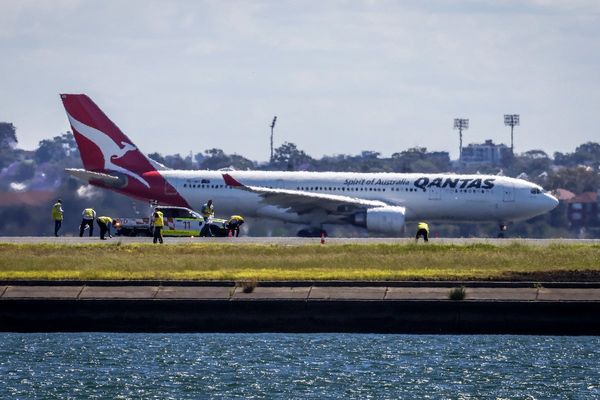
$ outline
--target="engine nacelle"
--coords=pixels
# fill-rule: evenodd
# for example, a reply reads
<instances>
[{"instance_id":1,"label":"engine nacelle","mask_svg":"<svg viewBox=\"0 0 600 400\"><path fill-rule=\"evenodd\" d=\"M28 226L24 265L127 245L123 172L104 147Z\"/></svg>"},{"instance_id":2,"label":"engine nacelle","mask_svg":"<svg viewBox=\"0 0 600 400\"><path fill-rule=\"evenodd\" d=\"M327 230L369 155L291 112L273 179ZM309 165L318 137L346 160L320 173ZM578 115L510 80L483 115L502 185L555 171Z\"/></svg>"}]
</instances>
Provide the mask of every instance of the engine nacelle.
<instances>
[{"instance_id":1,"label":"engine nacelle","mask_svg":"<svg viewBox=\"0 0 600 400\"><path fill-rule=\"evenodd\" d=\"M405 220L405 207L393 206L387 206L385 207L380 207L367 209L365 213L355 215L355 224L361 226L365 227L369 230L384 233L402 234L404 230Z\"/></svg>"}]
</instances>

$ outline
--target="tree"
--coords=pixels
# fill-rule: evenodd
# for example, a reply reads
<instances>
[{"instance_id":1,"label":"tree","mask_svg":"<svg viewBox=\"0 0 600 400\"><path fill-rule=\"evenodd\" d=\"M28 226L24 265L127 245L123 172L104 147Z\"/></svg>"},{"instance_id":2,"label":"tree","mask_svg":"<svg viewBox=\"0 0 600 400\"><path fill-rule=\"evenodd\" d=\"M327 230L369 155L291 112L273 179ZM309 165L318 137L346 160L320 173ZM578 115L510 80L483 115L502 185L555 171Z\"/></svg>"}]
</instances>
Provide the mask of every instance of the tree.
<instances>
[{"instance_id":1,"label":"tree","mask_svg":"<svg viewBox=\"0 0 600 400\"><path fill-rule=\"evenodd\" d=\"M32 160L23 161L19 162L12 178L18 182L22 182L32 178L35 173L35 165Z\"/></svg>"},{"instance_id":2,"label":"tree","mask_svg":"<svg viewBox=\"0 0 600 400\"><path fill-rule=\"evenodd\" d=\"M554 152L554 163L558 165L562 165L570 167L574 167L578 165L589 165L597 168L600 164L600 144L593 142L587 142L577 147L574 153L566 153Z\"/></svg>"},{"instance_id":3,"label":"tree","mask_svg":"<svg viewBox=\"0 0 600 400\"><path fill-rule=\"evenodd\" d=\"M307 169L308 167L314 160L303 151L298 149L294 143L286 142L274 150L274 159L272 164L276 167L291 171L298 170Z\"/></svg>"},{"instance_id":4,"label":"tree","mask_svg":"<svg viewBox=\"0 0 600 400\"><path fill-rule=\"evenodd\" d=\"M254 169L257 165L252 161L240 155L236 154L232 154L231 156L230 154L230 166L238 170L243 170Z\"/></svg>"},{"instance_id":5,"label":"tree","mask_svg":"<svg viewBox=\"0 0 600 400\"><path fill-rule=\"evenodd\" d=\"M180 170L188 170L193 169L192 159L190 156L183 158L179 153L174 155L166 155L164 158L164 165L170 168Z\"/></svg>"},{"instance_id":6,"label":"tree","mask_svg":"<svg viewBox=\"0 0 600 400\"><path fill-rule=\"evenodd\" d=\"M425 147L414 147L404 151L395 153L391 155L392 161L392 168L394 172L431 172L429 171L419 170L419 168L423 168L422 162L417 165L417 162L425 159L427 150Z\"/></svg>"},{"instance_id":7,"label":"tree","mask_svg":"<svg viewBox=\"0 0 600 400\"><path fill-rule=\"evenodd\" d=\"M18 142L16 135L16 127L12 123L4 122L0 122L0 148L4 149L7 148L13 148Z\"/></svg>"},{"instance_id":8,"label":"tree","mask_svg":"<svg viewBox=\"0 0 600 400\"><path fill-rule=\"evenodd\" d=\"M59 161L69 157L79 157L78 149L73 134L70 132L66 132L60 136L56 136L52 139L45 139L39 142L39 147L35 152L34 159L39 164L52 161Z\"/></svg>"},{"instance_id":9,"label":"tree","mask_svg":"<svg viewBox=\"0 0 600 400\"><path fill-rule=\"evenodd\" d=\"M226 155L222 149L212 148L213 149L208 149L204 152L206 155L200 164L201 168L206 169L215 170L223 168L231 167L231 161L229 156Z\"/></svg>"},{"instance_id":10,"label":"tree","mask_svg":"<svg viewBox=\"0 0 600 400\"><path fill-rule=\"evenodd\" d=\"M588 191L596 191L600 186L600 175L590 167L577 167L573 168L564 168L554 173L548 174L547 188L554 189L563 188L576 193L580 193Z\"/></svg>"},{"instance_id":11,"label":"tree","mask_svg":"<svg viewBox=\"0 0 600 400\"><path fill-rule=\"evenodd\" d=\"M155 161L156 161L164 165L167 165L164 163L166 163L165 159L160 153L156 152L148 154L148 157Z\"/></svg>"},{"instance_id":12,"label":"tree","mask_svg":"<svg viewBox=\"0 0 600 400\"><path fill-rule=\"evenodd\" d=\"M15 153L14 148L17 143L16 132L16 128L12 123L4 122L0 122L0 169L1 169L9 165L13 162L18 159L17 155Z\"/></svg>"}]
</instances>

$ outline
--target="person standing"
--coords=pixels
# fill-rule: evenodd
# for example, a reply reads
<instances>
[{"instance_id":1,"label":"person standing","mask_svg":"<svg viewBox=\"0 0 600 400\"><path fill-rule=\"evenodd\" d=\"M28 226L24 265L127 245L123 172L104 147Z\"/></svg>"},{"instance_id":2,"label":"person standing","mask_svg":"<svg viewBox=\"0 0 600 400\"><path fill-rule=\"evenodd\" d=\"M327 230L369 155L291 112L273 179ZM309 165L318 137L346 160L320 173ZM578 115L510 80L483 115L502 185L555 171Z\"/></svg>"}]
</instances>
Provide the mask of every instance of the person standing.
<instances>
[{"instance_id":1,"label":"person standing","mask_svg":"<svg viewBox=\"0 0 600 400\"><path fill-rule=\"evenodd\" d=\"M422 236L425 242L428 242L429 232L429 228L427 223L423 222L419 222L418 224L417 231L415 238L415 242L418 242L418 238Z\"/></svg>"},{"instance_id":2,"label":"person standing","mask_svg":"<svg viewBox=\"0 0 600 400\"><path fill-rule=\"evenodd\" d=\"M80 225L80 232L79 236L82 237L86 226L89 227L89 237L93 236L93 224L94 220L96 217L96 213L94 209L92 208L87 208L83 210L82 215L82 221Z\"/></svg>"},{"instance_id":3,"label":"person standing","mask_svg":"<svg viewBox=\"0 0 600 400\"><path fill-rule=\"evenodd\" d=\"M54 233L55 237L59 237L58 233L62 225L63 218L64 214L64 212L62 208L62 203L61 199L58 199L56 203L53 205L52 212L52 217L54 221Z\"/></svg>"},{"instance_id":4,"label":"person standing","mask_svg":"<svg viewBox=\"0 0 600 400\"><path fill-rule=\"evenodd\" d=\"M153 229L153 243L156 244L158 240L162 245L163 243L162 230L164 226L164 222L163 213L160 211L155 211L153 215L154 219L153 224L154 228Z\"/></svg>"},{"instance_id":5,"label":"person standing","mask_svg":"<svg viewBox=\"0 0 600 400\"><path fill-rule=\"evenodd\" d=\"M204 225L199 235L200 236L213 236L208 223L209 219L214 216L214 208L212 199L210 199L201 207L201 214L204 220Z\"/></svg>"},{"instance_id":6,"label":"person standing","mask_svg":"<svg viewBox=\"0 0 600 400\"><path fill-rule=\"evenodd\" d=\"M109 237L112 238L110 231L110 225L111 227L113 221L112 218L105 216L101 216L96 219L98 225L100 229L100 239L102 240L106 240L105 236L107 233Z\"/></svg>"},{"instance_id":7,"label":"person standing","mask_svg":"<svg viewBox=\"0 0 600 400\"><path fill-rule=\"evenodd\" d=\"M244 218L238 215L232 215L226 224L226 228L231 232L231 236L239 237L240 226L244 223Z\"/></svg>"}]
</instances>

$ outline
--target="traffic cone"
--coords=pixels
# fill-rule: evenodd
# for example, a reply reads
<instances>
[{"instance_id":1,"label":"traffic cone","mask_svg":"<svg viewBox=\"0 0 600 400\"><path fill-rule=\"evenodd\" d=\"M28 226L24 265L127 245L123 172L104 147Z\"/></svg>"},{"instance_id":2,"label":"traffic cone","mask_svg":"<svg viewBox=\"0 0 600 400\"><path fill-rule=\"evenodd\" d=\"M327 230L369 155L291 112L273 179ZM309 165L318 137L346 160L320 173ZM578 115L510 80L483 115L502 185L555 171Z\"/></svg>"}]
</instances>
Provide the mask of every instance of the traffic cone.
<instances>
[{"instance_id":1,"label":"traffic cone","mask_svg":"<svg viewBox=\"0 0 600 400\"><path fill-rule=\"evenodd\" d=\"M325 233L323 232L321 232L320 242L321 244L325 244Z\"/></svg>"}]
</instances>

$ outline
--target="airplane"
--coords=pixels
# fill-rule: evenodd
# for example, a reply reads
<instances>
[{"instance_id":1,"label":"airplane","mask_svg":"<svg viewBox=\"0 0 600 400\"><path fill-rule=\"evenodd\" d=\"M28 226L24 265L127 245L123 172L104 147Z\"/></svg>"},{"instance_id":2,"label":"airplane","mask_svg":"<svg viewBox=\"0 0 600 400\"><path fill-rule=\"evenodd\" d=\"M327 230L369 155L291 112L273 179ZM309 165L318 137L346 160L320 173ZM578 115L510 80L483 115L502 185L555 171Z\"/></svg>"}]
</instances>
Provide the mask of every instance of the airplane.
<instances>
[{"instance_id":1,"label":"airplane","mask_svg":"<svg viewBox=\"0 0 600 400\"><path fill-rule=\"evenodd\" d=\"M83 162L84 169L65 169L68 173L92 185L111 190L138 199L168 205L198 209L210 198L216 203L219 212L279 220L320 229L326 224L348 224L364 228L368 231L396 236L403 234L407 222L425 221L434 222L497 222L502 233L509 221L525 220L552 210L558 205L558 200L539 185L519 179L494 175L467 175L447 173L355 173L331 172L172 170L146 156L103 112L89 97L83 94L60 94Z\"/></svg>"}]
</instances>

